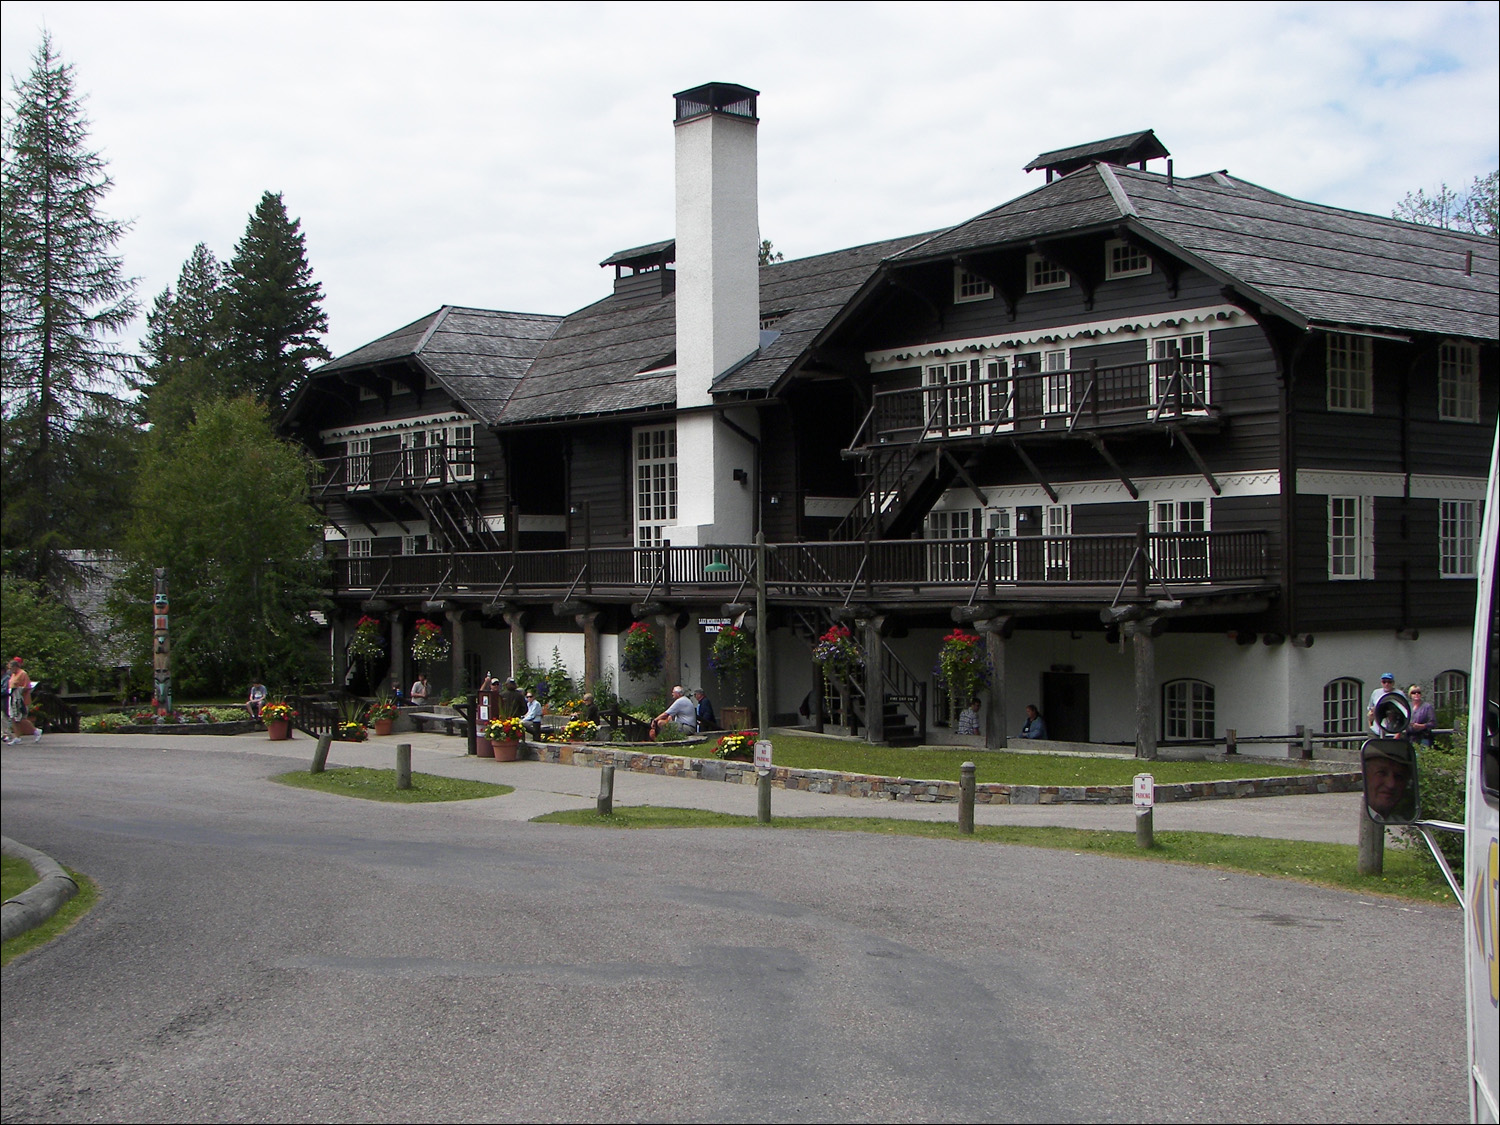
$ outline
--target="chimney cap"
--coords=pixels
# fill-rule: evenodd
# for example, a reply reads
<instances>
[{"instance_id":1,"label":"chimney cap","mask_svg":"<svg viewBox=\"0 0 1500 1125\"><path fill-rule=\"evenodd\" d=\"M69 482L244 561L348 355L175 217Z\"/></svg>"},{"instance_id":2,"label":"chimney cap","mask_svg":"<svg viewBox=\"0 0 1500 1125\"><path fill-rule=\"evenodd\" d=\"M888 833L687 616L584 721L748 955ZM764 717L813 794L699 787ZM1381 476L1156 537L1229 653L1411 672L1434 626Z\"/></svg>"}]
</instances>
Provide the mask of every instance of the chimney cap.
<instances>
[{"instance_id":1,"label":"chimney cap","mask_svg":"<svg viewBox=\"0 0 1500 1125\"><path fill-rule=\"evenodd\" d=\"M675 94L676 110L675 122L679 123L714 113L757 121L756 101L759 91L732 83L712 82Z\"/></svg>"}]
</instances>

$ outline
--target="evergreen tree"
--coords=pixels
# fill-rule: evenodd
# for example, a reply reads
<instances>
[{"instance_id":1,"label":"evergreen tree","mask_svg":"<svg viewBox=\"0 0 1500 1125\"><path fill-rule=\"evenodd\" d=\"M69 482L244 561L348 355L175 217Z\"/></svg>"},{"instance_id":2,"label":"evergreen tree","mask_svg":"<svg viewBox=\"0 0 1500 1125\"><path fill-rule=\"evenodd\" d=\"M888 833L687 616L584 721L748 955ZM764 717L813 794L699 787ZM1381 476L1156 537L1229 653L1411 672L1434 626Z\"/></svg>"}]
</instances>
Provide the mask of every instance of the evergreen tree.
<instances>
[{"instance_id":1,"label":"evergreen tree","mask_svg":"<svg viewBox=\"0 0 1500 1125\"><path fill-rule=\"evenodd\" d=\"M321 307L322 292L305 257L305 241L298 220L289 220L281 195L267 191L253 213L228 269L229 342L237 379L277 414L285 408L293 390L306 377L309 361L332 358L318 337L327 332L327 318Z\"/></svg>"},{"instance_id":2,"label":"evergreen tree","mask_svg":"<svg viewBox=\"0 0 1500 1125\"><path fill-rule=\"evenodd\" d=\"M114 249L126 226L106 218L98 210L111 185L101 158L88 148L88 124L75 91L72 67L59 59L48 36L44 36L28 78L14 87L14 101L4 121L3 170L0 185L0 409L5 428L3 538L7 566L36 579L56 579L68 571L59 550L79 544L79 520L72 509L82 499L71 488L92 452L75 444L78 426L113 419L118 427L129 421L114 393L128 358L113 338L134 316L133 281L125 277Z\"/></svg>"},{"instance_id":3,"label":"evergreen tree","mask_svg":"<svg viewBox=\"0 0 1500 1125\"><path fill-rule=\"evenodd\" d=\"M249 388L238 383L227 349L227 291L223 267L206 245L199 243L181 269L175 293L170 287L157 296L147 320L147 332L143 340L143 377L136 385L144 393L145 413L156 435L167 440L184 430L194 419L198 405L204 401L247 393Z\"/></svg>"}]
</instances>

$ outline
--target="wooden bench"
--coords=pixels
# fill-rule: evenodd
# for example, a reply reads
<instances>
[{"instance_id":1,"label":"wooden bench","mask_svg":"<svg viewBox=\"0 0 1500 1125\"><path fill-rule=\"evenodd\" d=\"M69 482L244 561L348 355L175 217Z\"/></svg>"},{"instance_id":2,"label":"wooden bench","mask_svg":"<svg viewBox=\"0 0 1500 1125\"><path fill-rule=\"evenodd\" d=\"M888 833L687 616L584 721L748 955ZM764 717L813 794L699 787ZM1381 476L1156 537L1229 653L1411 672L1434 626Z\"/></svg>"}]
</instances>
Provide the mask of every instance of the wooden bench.
<instances>
[{"instance_id":1,"label":"wooden bench","mask_svg":"<svg viewBox=\"0 0 1500 1125\"><path fill-rule=\"evenodd\" d=\"M448 715L431 712L404 712L404 716L413 722L420 733L428 730L428 724L442 724L443 733L450 736L456 734L467 735L468 724L464 717L457 715Z\"/></svg>"}]
</instances>

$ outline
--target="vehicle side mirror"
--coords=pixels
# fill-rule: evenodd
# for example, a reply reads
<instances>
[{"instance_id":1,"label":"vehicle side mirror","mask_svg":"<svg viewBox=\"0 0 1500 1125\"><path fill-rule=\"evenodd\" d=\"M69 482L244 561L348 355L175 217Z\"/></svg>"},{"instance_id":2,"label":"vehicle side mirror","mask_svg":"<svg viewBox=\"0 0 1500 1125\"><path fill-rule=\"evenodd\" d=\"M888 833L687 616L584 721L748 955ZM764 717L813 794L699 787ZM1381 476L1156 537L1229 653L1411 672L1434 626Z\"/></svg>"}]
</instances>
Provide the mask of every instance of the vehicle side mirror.
<instances>
[{"instance_id":1,"label":"vehicle side mirror","mask_svg":"<svg viewBox=\"0 0 1500 1125\"><path fill-rule=\"evenodd\" d=\"M1420 799L1417 760L1412 744L1402 738L1371 738L1364 743L1361 752L1365 809L1371 819L1382 825L1401 825L1410 824L1420 819Z\"/></svg>"},{"instance_id":2,"label":"vehicle side mirror","mask_svg":"<svg viewBox=\"0 0 1500 1125\"><path fill-rule=\"evenodd\" d=\"M1410 702L1403 693L1395 691L1385 693L1375 704L1373 722L1377 736L1383 738L1396 738L1402 736L1408 729L1412 710Z\"/></svg>"}]
</instances>

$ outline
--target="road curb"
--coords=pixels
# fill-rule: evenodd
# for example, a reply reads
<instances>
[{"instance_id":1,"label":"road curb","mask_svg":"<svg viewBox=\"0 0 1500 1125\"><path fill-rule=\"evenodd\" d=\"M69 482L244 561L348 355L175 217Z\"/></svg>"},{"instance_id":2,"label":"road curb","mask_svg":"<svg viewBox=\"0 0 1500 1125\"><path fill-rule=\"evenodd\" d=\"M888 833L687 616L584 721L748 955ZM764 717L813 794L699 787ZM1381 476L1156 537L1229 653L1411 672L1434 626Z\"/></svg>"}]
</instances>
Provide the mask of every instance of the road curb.
<instances>
[{"instance_id":1,"label":"road curb","mask_svg":"<svg viewBox=\"0 0 1500 1125\"><path fill-rule=\"evenodd\" d=\"M59 909L78 892L78 885L54 859L8 837L0 836L0 854L22 859L30 863L39 875L39 882L13 898L5 900L0 910L0 940L8 940L40 925L55 915Z\"/></svg>"}]
</instances>

